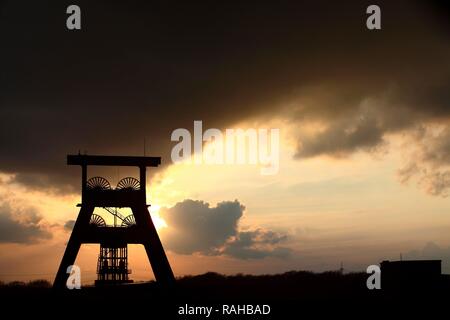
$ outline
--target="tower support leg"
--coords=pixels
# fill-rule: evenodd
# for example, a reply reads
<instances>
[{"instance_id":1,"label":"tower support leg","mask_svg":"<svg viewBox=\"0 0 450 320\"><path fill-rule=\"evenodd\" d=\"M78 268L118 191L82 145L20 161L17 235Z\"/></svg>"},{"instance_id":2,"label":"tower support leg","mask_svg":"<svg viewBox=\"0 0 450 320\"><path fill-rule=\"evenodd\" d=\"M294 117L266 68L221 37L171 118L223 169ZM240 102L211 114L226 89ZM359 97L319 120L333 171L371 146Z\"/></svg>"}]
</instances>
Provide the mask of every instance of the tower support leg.
<instances>
[{"instance_id":1,"label":"tower support leg","mask_svg":"<svg viewBox=\"0 0 450 320\"><path fill-rule=\"evenodd\" d=\"M136 222L142 233L141 237L149 260L157 282L161 283L163 285L171 285L175 283L175 278L168 260L161 242L148 210L147 206L143 206L133 207L132 209L135 216Z\"/></svg>"},{"instance_id":2,"label":"tower support leg","mask_svg":"<svg viewBox=\"0 0 450 320\"><path fill-rule=\"evenodd\" d=\"M82 234L85 227L89 225L89 220L94 210L94 207L88 206L82 206L79 213L69 240L64 254L58 270L53 284L53 288L57 289L61 289L65 288L66 284L69 274L67 274L67 269L69 266L74 264L81 245Z\"/></svg>"}]
</instances>

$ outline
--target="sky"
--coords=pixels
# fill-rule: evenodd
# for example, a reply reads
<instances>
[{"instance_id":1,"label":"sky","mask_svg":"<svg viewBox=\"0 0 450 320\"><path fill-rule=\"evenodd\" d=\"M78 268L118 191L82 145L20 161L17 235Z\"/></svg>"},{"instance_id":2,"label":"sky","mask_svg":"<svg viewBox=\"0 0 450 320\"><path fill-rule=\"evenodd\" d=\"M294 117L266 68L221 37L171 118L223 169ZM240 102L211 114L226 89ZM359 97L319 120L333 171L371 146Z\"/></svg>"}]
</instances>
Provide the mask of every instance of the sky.
<instances>
[{"instance_id":1,"label":"sky","mask_svg":"<svg viewBox=\"0 0 450 320\"><path fill-rule=\"evenodd\" d=\"M450 204L448 199L450 184L450 33L448 5L438 1L380 1L382 30L369 31L366 27L368 1L265 1L180 1L168 2L146 1L76 1L81 8L82 30L70 31L66 29L67 1L3 1L0 5L0 195L0 281L53 279L78 212L80 177L79 168L66 166L66 154L144 155L162 156L162 166L149 169L147 197L152 206L151 213L176 276L214 271L227 274L244 273L260 274L299 270L337 270L343 262L345 271L360 271L385 259L443 259L443 271L450 274ZM279 171L272 175L262 175L259 165L243 164L214 165L172 162L172 132L179 127L194 132L194 121L202 120L203 129L280 129ZM99 245L83 245L78 258L84 284L94 280ZM154 278L142 247L130 246L130 265L135 281ZM96 168L88 174L105 176L114 186L123 177L138 173L124 168ZM95 212L109 217L100 208Z\"/></svg>"}]
</instances>

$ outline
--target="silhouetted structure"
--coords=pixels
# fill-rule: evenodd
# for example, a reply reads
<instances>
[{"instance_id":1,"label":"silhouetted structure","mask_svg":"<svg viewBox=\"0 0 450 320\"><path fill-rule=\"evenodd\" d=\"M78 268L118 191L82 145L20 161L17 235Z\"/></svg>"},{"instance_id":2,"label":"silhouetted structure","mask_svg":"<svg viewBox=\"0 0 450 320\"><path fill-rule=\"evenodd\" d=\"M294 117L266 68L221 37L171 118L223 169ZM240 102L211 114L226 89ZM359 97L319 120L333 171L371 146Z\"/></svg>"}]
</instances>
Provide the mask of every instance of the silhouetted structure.
<instances>
[{"instance_id":1,"label":"silhouetted structure","mask_svg":"<svg viewBox=\"0 0 450 320\"><path fill-rule=\"evenodd\" d=\"M402 260L400 261L385 261L381 262L381 285L383 289L392 290L419 289L436 287L440 283L441 277L441 260Z\"/></svg>"},{"instance_id":2,"label":"silhouetted structure","mask_svg":"<svg viewBox=\"0 0 450 320\"><path fill-rule=\"evenodd\" d=\"M152 267L156 280L164 284L170 284L174 282L174 277L169 263L158 235L150 216L146 202L146 167L157 167L161 161L160 157L91 156L90 156L86 155L67 155L67 165L80 165L82 169L82 202L78 205L80 210L53 285L54 288L64 288L68 277L66 271L68 266L73 265L82 243L99 243L101 247L97 267L98 278L95 284L116 283L124 283L129 282L128 258L127 249L127 244L143 244ZM108 166L137 166L140 171L140 180L129 177L120 180L116 188L112 189L108 181L101 177L93 177L87 181L87 169L89 165ZM103 208L121 221L121 225L107 226L104 219L100 216L92 213L96 207ZM116 208L129 207L133 213L125 218Z\"/></svg>"},{"instance_id":3,"label":"silhouetted structure","mask_svg":"<svg viewBox=\"0 0 450 320\"><path fill-rule=\"evenodd\" d=\"M98 277L95 283L96 285L111 284L129 283L134 282L127 276L132 272L128 268L128 251L127 244L124 244L119 247L108 247L101 244L100 248L100 252L97 265L97 273Z\"/></svg>"}]
</instances>

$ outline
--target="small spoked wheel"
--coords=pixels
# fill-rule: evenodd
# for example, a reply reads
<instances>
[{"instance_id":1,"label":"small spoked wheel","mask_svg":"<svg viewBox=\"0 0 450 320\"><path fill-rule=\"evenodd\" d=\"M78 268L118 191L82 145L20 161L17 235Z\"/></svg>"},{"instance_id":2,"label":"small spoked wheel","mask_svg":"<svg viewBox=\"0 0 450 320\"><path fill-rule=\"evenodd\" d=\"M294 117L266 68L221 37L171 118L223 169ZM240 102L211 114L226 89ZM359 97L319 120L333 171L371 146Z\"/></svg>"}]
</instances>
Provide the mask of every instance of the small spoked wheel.
<instances>
[{"instance_id":1,"label":"small spoked wheel","mask_svg":"<svg viewBox=\"0 0 450 320\"><path fill-rule=\"evenodd\" d=\"M123 220L121 225L124 227L128 227L136 225L136 223L135 218L133 214L129 215Z\"/></svg>"},{"instance_id":2,"label":"small spoked wheel","mask_svg":"<svg viewBox=\"0 0 450 320\"><path fill-rule=\"evenodd\" d=\"M92 177L87 181L87 185L86 186L88 190L107 190L111 189L111 185L110 185L109 181L102 177Z\"/></svg>"},{"instance_id":3,"label":"small spoked wheel","mask_svg":"<svg viewBox=\"0 0 450 320\"><path fill-rule=\"evenodd\" d=\"M106 223L104 219L100 216L96 214L92 214L89 224L92 226L99 227L105 227L106 225Z\"/></svg>"},{"instance_id":4,"label":"small spoked wheel","mask_svg":"<svg viewBox=\"0 0 450 320\"><path fill-rule=\"evenodd\" d=\"M140 182L136 178L130 177L125 177L119 181L117 186L116 189L121 190L139 190L140 188Z\"/></svg>"}]
</instances>

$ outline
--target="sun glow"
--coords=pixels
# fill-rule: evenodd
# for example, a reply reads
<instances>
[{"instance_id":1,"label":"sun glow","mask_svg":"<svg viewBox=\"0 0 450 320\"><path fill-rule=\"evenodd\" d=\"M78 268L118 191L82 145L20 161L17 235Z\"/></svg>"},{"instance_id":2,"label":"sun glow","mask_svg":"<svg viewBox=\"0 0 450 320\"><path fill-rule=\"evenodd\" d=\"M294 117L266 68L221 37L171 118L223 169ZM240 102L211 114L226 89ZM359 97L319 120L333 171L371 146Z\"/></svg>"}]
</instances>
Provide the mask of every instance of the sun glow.
<instances>
[{"instance_id":1,"label":"sun glow","mask_svg":"<svg viewBox=\"0 0 450 320\"><path fill-rule=\"evenodd\" d=\"M150 208L151 217L156 229L159 230L169 227L165 221L159 214L159 212L160 206L156 204L152 204L152 205Z\"/></svg>"}]
</instances>

